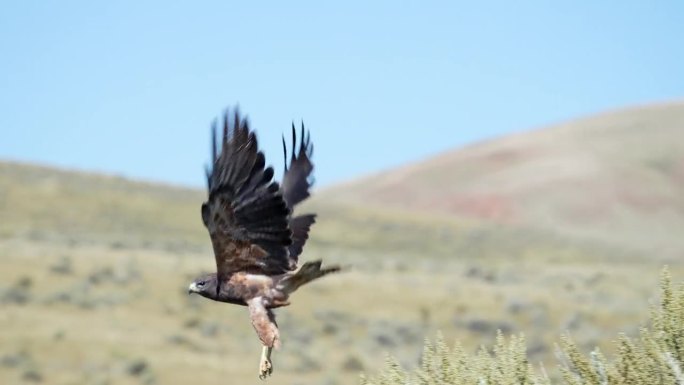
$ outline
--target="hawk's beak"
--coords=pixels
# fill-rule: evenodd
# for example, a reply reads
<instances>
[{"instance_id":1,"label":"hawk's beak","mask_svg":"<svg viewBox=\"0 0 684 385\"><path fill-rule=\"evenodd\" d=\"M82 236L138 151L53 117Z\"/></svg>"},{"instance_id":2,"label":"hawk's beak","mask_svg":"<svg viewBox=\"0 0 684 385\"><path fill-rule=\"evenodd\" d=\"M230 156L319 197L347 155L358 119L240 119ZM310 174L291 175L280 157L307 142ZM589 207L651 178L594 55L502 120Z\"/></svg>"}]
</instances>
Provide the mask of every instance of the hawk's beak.
<instances>
[{"instance_id":1,"label":"hawk's beak","mask_svg":"<svg viewBox=\"0 0 684 385\"><path fill-rule=\"evenodd\" d=\"M192 294L193 293L198 293L199 291L198 287L197 286L194 282L190 284L188 288L188 295Z\"/></svg>"}]
</instances>

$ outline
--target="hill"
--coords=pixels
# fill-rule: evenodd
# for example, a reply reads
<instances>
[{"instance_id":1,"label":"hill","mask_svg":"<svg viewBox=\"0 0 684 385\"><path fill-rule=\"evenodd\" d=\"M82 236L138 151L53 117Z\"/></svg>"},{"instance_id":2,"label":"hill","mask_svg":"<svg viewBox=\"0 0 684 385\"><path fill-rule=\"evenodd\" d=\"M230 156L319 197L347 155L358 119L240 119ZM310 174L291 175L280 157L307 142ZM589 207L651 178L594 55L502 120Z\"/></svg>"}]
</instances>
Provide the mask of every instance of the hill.
<instances>
[{"instance_id":1,"label":"hill","mask_svg":"<svg viewBox=\"0 0 684 385\"><path fill-rule=\"evenodd\" d=\"M551 232L569 239L595 241L626 250L680 257L684 256L684 239L680 236L684 225L684 102L637 107L615 111L550 127L508 136L451 151L420 162L384 172L330 188L318 196L320 200L462 218L471 218L488 222Z\"/></svg>"}]
</instances>

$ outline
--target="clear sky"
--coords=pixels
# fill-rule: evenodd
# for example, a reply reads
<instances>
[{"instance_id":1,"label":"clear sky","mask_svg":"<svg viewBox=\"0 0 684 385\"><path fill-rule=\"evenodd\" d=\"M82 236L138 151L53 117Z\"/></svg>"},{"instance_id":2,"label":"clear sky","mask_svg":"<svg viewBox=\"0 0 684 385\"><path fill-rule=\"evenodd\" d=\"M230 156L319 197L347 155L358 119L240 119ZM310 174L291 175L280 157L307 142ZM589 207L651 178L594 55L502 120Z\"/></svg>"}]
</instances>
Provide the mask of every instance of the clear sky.
<instances>
[{"instance_id":1,"label":"clear sky","mask_svg":"<svg viewBox=\"0 0 684 385\"><path fill-rule=\"evenodd\" d=\"M3 1L0 13L0 157L201 187L209 146L209 122L227 107L238 102L256 129L269 162L282 168L280 135L303 118L315 143L316 178L320 186L418 160L448 149L515 131L528 129L622 106L684 97L684 1L504 1L440 2L356 1L333 2L167 1Z\"/></svg>"}]
</instances>

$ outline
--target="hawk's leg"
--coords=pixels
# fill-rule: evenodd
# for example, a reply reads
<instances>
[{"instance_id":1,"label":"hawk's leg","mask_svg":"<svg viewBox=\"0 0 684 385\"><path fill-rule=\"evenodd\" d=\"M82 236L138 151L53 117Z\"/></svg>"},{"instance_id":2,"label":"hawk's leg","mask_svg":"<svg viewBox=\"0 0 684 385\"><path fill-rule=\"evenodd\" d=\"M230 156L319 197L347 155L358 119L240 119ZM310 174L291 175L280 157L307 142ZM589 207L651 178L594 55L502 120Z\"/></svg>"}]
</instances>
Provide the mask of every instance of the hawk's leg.
<instances>
[{"instance_id":1,"label":"hawk's leg","mask_svg":"<svg viewBox=\"0 0 684 385\"><path fill-rule=\"evenodd\" d=\"M272 363L270 359L272 348L267 346L263 346L260 362L259 369L259 379L264 380L273 373L273 367Z\"/></svg>"},{"instance_id":2,"label":"hawk's leg","mask_svg":"<svg viewBox=\"0 0 684 385\"><path fill-rule=\"evenodd\" d=\"M280 344L277 326L275 320L275 316L271 310L266 308L262 297L256 297L247 301L251 320L254 328L259 338L262 343L263 347L259 368L259 376L262 380L271 375L273 368L270 358L271 352L273 347L279 347Z\"/></svg>"}]
</instances>

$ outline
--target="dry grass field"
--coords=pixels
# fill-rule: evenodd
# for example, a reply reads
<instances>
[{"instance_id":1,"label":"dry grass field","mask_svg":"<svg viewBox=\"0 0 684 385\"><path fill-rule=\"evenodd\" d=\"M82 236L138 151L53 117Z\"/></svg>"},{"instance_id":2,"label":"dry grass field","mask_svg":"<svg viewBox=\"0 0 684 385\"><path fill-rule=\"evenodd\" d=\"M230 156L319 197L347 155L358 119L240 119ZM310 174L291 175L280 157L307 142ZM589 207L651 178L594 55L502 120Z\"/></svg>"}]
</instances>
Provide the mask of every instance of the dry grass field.
<instances>
[{"instance_id":1,"label":"dry grass field","mask_svg":"<svg viewBox=\"0 0 684 385\"><path fill-rule=\"evenodd\" d=\"M408 198L384 204L378 200L352 198L355 185L322 191L305 209L320 212L302 260L319 259L348 266L348 271L310 284L294 295L292 305L277 312L284 347L274 354L275 371L270 384L354 384L362 371L372 374L390 352L407 365L416 364L425 338L432 338L440 329L448 340L459 339L467 350L493 342L497 331L526 334L531 360L550 363L549 371L553 371L554 344L565 330L587 351L597 345L609 354L619 331L634 334L647 317L649 304L657 293L659 271L667 263L676 280L684 277L682 206L669 204L668 226L659 227L662 253L650 253L653 243L616 242L608 219L597 228L606 231L595 237L576 236L572 226L533 226L534 219L509 222L494 218L425 209ZM200 272L214 268L209 240L200 220L201 191L7 162L0 164L0 384L256 384L260 344L251 327L245 308L216 303L186 293L187 284ZM540 207L556 207L546 188L537 196ZM666 187L684 192L681 179L673 178ZM653 217L645 216L642 232L652 231ZM633 232L639 222L630 210L628 227ZM436 181L427 187L434 192L441 188ZM643 178L632 181L642 189ZM448 172L443 179L455 185Z\"/></svg>"}]
</instances>

